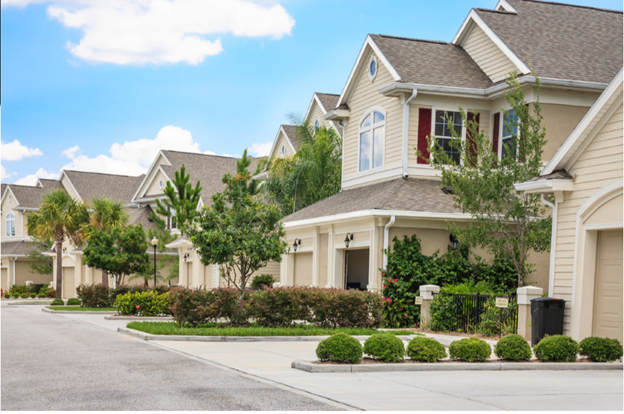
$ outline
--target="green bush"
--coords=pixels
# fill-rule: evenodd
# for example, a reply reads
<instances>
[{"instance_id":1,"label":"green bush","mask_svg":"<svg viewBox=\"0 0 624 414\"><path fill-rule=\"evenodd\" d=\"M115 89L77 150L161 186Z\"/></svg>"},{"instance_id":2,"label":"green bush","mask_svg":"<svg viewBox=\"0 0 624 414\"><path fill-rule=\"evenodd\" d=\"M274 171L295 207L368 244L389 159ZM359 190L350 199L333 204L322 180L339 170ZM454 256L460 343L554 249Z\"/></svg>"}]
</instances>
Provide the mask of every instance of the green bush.
<instances>
[{"instance_id":1,"label":"green bush","mask_svg":"<svg viewBox=\"0 0 624 414\"><path fill-rule=\"evenodd\" d=\"M395 335L388 333L381 333L377 334L374 334L365 341L363 349L364 354L366 354L374 358L387 362L397 362L404 359L405 349L402 340Z\"/></svg>"},{"instance_id":2,"label":"green bush","mask_svg":"<svg viewBox=\"0 0 624 414\"><path fill-rule=\"evenodd\" d=\"M81 303L79 299L75 298L71 298L67 300L67 305L73 306L74 305L80 305Z\"/></svg>"},{"instance_id":3,"label":"green bush","mask_svg":"<svg viewBox=\"0 0 624 414\"><path fill-rule=\"evenodd\" d=\"M44 286L39 290L38 295L39 293L39 298L54 298L56 295L56 291L55 289L48 286Z\"/></svg>"},{"instance_id":4,"label":"green bush","mask_svg":"<svg viewBox=\"0 0 624 414\"><path fill-rule=\"evenodd\" d=\"M10 295L8 292L4 294L4 297L7 299L11 298L10 297Z\"/></svg>"},{"instance_id":5,"label":"green bush","mask_svg":"<svg viewBox=\"0 0 624 414\"><path fill-rule=\"evenodd\" d=\"M422 362L435 362L439 360L444 359L447 355L445 347L439 342L431 338L421 336L412 339L408 344L406 353L411 359Z\"/></svg>"},{"instance_id":6,"label":"green bush","mask_svg":"<svg viewBox=\"0 0 624 414\"><path fill-rule=\"evenodd\" d=\"M591 337L587 337L580 342L579 347L579 355L586 356L593 362L608 362L620 360L623 355L623 346L618 340L609 338Z\"/></svg>"},{"instance_id":7,"label":"green bush","mask_svg":"<svg viewBox=\"0 0 624 414\"><path fill-rule=\"evenodd\" d=\"M449 355L452 360L460 360L470 362L474 362L476 361L481 362L489 359L491 352L491 347L486 341L476 338L467 338L452 342L449 348Z\"/></svg>"},{"instance_id":8,"label":"green bush","mask_svg":"<svg viewBox=\"0 0 624 414\"><path fill-rule=\"evenodd\" d=\"M251 284L252 289L253 288L272 287L275 281L273 276L269 274L261 274L263 275L256 276L253 280Z\"/></svg>"},{"instance_id":9,"label":"green bush","mask_svg":"<svg viewBox=\"0 0 624 414\"><path fill-rule=\"evenodd\" d=\"M520 335L516 334L511 334L506 336L505 336L498 341L494 348L494 352L497 357L501 359L514 361L527 360L531 359L532 353L531 348L527 341Z\"/></svg>"},{"instance_id":10,"label":"green bush","mask_svg":"<svg viewBox=\"0 0 624 414\"><path fill-rule=\"evenodd\" d=\"M328 338L321 341L317 347L316 352L317 357L322 361L331 361L355 364L360 362L363 353L362 346L356 338L344 333L338 333Z\"/></svg>"},{"instance_id":11,"label":"green bush","mask_svg":"<svg viewBox=\"0 0 624 414\"><path fill-rule=\"evenodd\" d=\"M544 361L567 362L572 362L576 361L579 350L578 343L568 336L562 335L555 335L551 336L545 336L538 344L534 346L534 352L537 359Z\"/></svg>"},{"instance_id":12,"label":"green bush","mask_svg":"<svg viewBox=\"0 0 624 414\"><path fill-rule=\"evenodd\" d=\"M29 297L33 299L36 298L37 294L34 292L33 292L29 294Z\"/></svg>"},{"instance_id":13,"label":"green bush","mask_svg":"<svg viewBox=\"0 0 624 414\"><path fill-rule=\"evenodd\" d=\"M115 301L118 296L130 293L155 291L159 294L167 292L171 289L167 286L158 286L154 287L121 285L115 288L111 288L106 285L99 283L100 284L86 285L79 285L76 290L78 299L79 299L84 307L99 308L109 308L114 306Z\"/></svg>"},{"instance_id":14,"label":"green bush","mask_svg":"<svg viewBox=\"0 0 624 414\"><path fill-rule=\"evenodd\" d=\"M154 316L163 315L171 315L170 306L171 308L170 297L170 292L159 294L153 290L148 292L139 292L129 293L117 296L114 304L120 314L127 315Z\"/></svg>"},{"instance_id":15,"label":"green bush","mask_svg":"<svg viewBox=\"0 0 624 414\"><path fill-rule=\"evenodd\" d=\"M51 302L52 307L53 306L64 306L65 303L64 302L62 299L57 299L59 298L55 299Z\"/></svg>"}]
</instances>

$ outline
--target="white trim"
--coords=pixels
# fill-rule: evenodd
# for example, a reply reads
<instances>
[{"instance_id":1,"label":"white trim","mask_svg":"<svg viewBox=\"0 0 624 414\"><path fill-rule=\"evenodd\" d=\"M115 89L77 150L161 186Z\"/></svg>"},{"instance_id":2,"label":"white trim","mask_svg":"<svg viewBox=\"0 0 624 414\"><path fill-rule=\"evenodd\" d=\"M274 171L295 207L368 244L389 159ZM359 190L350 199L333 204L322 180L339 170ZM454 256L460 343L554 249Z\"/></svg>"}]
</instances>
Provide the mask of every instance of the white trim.
<instances>
[{"instance_id":1,"label":"white trim","mask_svg":"<svg viewBox=\"0 0 624 414\"><path fill-rule=\"evenodd\" d=\"M18 199L15 196L11 189L10 184L7 184L7 186L4 193L3 192L2 198L0 202L0 206L4 201L5 197L8 192L12 193L10 194L16 202L17 204L16 208L17 206L18 208L20 204Z\"/></svg>"},{"instance_id":2,"label":"white trim","mask_svg":"<svg viewBox=\"0 0 624 414\"><path fill-rule=\"evenodd\" d=\"M324 114L323 119L327 120L331 120L349 118L350 116L350 110L342 109L335 109L331 111L329 111L325 116Z\"/></svg>"},{"instance_id":3,"label":"white trim","mask_svg":"<svg viewBox=\"0 0 624 414\"><path fill-rule=\"evenodd\" d=\"M516 190L534 194L541 193L552 193L556 191L574 191L574 183L572 179L546 179L548 180L530 181L521 183L513 184Z\"/></svg>"},{"instance_id":4,"label":"white trim","mask_svg":"<svg viewBox=\"0 0 624 414\"><path fill-rule=\"evenodd\" d=\"M622 68L594 104L586 114L549 162L543 170L541 175L551 174L556 169L561 168L566 163L568 154L574 152L577 146L577 142L581 138L583 134L597 116L599 116L604 106L610 103L612 97L620 87L623 81L623 77ZM615 105L615 110L619 106ZM621 103L621 99L617 102ZM587 139L587 136L582 139Z\"/></svg>"},{"instance_id":5,"label":"white trim","mask_svg":"<svg viewBox=\"0 0 624 414\"><path fill-rule=\"evenodd\" d=\"M510 12L518 14L517 10L510 5L506 0L499 0L497 4L494 9L494 10L498 10L500 8L498 7L503 8L504 11Z\"/></svg>"},{"instance_id":6,"label":"white trim","mask_svg":"<svg viewBox=\"0 0 624 414\"><path fill-rule=\"evenodd\" d=\"M317 94L319 93L315 92L307 110L306 115L304 119L308 120L311 113L314 102L316 102L319 107L320 107L322 112L323 112L323 115L327 114L328 111L324 107ZM330 108L333 109L335 108Z\"/></svg>"},{"instance_id":7,"label":"white trim","mask_svg":"<svg viewBox=\"0 0 624 414\"><path fill-rule=\"evenodd\" d=\"M586 225L584 226L585 230L604 230L622 228L624 227L624 222L609 222L607 223L603 223Z\"/></svg>"},{"instance_id":8,"label":"white trim","mask_svg":"<svg viewBox=\"0 0 624 414\"><path fill-rule=\"evenodd\" d=\"M393 165L380 168L359 173L357 175L350 177L343 177L343 188L345 188L373 181L377 181L396 176L397 178L401 176L402 170L402 165Z\"/></svg>"},{"instance_id":9,"label":"white trim","mask_svg":"<svg viewBox=\"0 0 624 414\"><path fill-rule=\"evenodd\" d=\"M282 124L280 126L276 135L273 145L269 154L269 158L273 157L274 155L274 151L276 147L278 140L280 132L286 137L286 139L293 151L293 154L297 152L293 145L285 131Z\"/></svg>"},{"instance_id":10,"label":"white trim","mask_svg":"<svg viewBox=\"0 0 624 414\"><path fill-rule=\"evenodd\" d=\"M383 269L385 270L387 267L388 259L388 255L386 251L388 250L389 246L389 231L393 224L394 226L396 216L392 215L389 222L385 225L384 230L384 244L383 249L384 247L383 260Z\"/></svg>"},{"instance_id":11,"label":"white trim","mask_svg":"<svg viewBox=\"0 0 624 414\"><path fill-rule=\"evenodd\" d=\"M163 150L159 150L158 154L157 155L148 169L146 173L145 177L137 189L131 200L133 203L135 199L142 197L138 197L138 195L141 191L149 176L160 156L162 156L164 160L168 163L169 166L172 166L172 164L168 159L163 152ZM143 196L144 194L146 192L143 192Z\"/></svg>"},{"instance_id":12,"label":"white trim","mask_svg":"<svg viewBox=\"0 0 624 414\"><path fill-rule=\"evenodd\" d=\"M357 134L358 144L357 160L358 166L358 174L363 173L367 173L373 171L378 171L385 167L385 156L387 116L386 111L383 107L376 105L367 109L360 118L358 122L358 136ZM374 151L374 137L373 133L374 129L381 128L379 127L375 128L374 117L375 112L381 113L384 117L383 125L384 135L383 150L382 165L379 167L373 167ZM370 165L368 169L363 171L360 170L360 136L363 130L366 132L370 132L371 144L371 151ZM371 125L362 129L361 125L367 116L371 116Z\"/></svg>"},{"instance_id":13,"label":"white trim","mask_svg":"<svg viewBox=\"0 0 624 414\"><path fill-rule=\"evenodd\" d=\"M406 99L406 95L402 95L401 100L403 105L402 144L402 169L403 177L408 177L408 157L409 135L410 102L417 97L418 93L418 89L413 89L410 97Z\"/></svg>"},{"instance_id":14,"label":"white trim","mask_svg":"<svg viewBox=\"0 0 624 414\"><path fill-rule=\"evenodd\" d=\"M442 106L431 106L431 130L429 136L433 136L436 140L440 138L435 135L435 120L436 120L435 116L437 111L451 112L455 113L456 112L461 114L458 108L453 108ZM466 127L463 118L461 118L462 126L461 134L461 138L462 142L466 140ZM452 137L444 137L441 139L455 139ZM430 154L431 159L433 160L433 154ZM460 164L461 162L461 153L460 155Z\"/></svg>"},{"instance_id":15,"label":"white trim","mask_svg":"<svg viewBox=\"0 0 624 414\"><path fill-rule=\"evenodd\" d=\"M619 179L607 185L596 192L580 207L577 213L577 217L583 217L583 221L592 214L599 206L620 195L623 193L624 179ZM592 206L596 206L595 208L591 208Z\"/></svg>"},{"instance_id":16,"label":"white trim","mask_svg":"<svg viewBox=\"0 0 624 414\"><path fill-rule=\"evenodd\" d=\"M362 47L341 94L336 106L339 107L343 103L344 103L347 97L347 93L350 89L352 81L354 81L355 75L359 70L360 62L365 52L367 46L370 46L373 51L378 57L380 59L395 81L402 80L399 75L373 40L370 35L368 35Z\"/></svg>"},{"instance_id":17,"label":"white trim","mask_svg":"<svg viewBox=\"0 0 624 414\"><path fill-rule=\"evenodd\" d=\"M59 176L59 181L63 186L62 179L64 175L75 193L78 197L79 201L84 202L81 197L77 190L75 188L69 177L66 173L65 170L63 170L60 177Z\"/></svg>"},{"instance_id":18,"label":"white trim","mask_svg":"<svg viewBox=\"0 0 624 414\"><path fill-rule=\"evenodd\" d=\"M367 70L368 77L371 82L375 79L378 72L378 63L375 54L372 54L370 59L368 63ZM375 73L371 75L370 69L373 62L375 63Z\"/></svg>"}]
</instances>

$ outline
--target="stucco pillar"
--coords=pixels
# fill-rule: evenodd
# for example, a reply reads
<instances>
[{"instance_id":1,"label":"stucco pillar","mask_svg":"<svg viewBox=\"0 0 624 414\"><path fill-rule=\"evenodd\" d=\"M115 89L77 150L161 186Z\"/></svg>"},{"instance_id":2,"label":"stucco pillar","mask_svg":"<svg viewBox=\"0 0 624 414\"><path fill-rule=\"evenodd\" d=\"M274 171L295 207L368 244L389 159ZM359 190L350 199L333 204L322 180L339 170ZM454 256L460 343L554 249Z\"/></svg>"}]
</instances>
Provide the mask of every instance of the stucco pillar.
<instances>
[{"instance_id":1,"label":"stucco pillar","mask_svg":"<svg viewBox=\"0 0 624 414\"><path fill-rule=\"evenodd\" d=\"M530 342L531 340L531 333L532 329L531 324L531 299L533 299L541 297L543 293L543 289L538 287L530 286L517 288L518 314L518 324L517 333L522 336Z\"/></svg>"},{"instance_id":2,"label":"stucco pillar","mask_svg":"<svg viewBox=\"0 0 624 414\"><path fill-rule=\"evenodd\" d=\"M329 227L328 236L328 245L327 252L328 256L327 261L328 266L327 273L327 281L326 288L331 288L335 287L334 280L335 280L333 260L335 255L334 242L335 237L333 230L333 225Z\"/></svg>"},{"instance_id":3,"label":"stucco pillar","mask_svg":"<svg viewBox=\"0 0 624 414\"><path fill-rule=\"evenodd\" d=\"M313 252L312 275L312 287L319 287L320 277L320 240L319 227L315 227L315 233L312 239Z\"/></svg>"},{"instance_id":4,"label":"stucco pillar","mask_svg":"<svg viewBox=\"0 0 624 414\"><path fill-rule=\"evenodd\" d=\"M419 287L420 293L420 297L422 297L422 300L420 316L420 327L426 326L430 320L430 305L433 298L433 293L439 293L440 287L436 285L423 285Z\"/></svg>"}]
</instances>

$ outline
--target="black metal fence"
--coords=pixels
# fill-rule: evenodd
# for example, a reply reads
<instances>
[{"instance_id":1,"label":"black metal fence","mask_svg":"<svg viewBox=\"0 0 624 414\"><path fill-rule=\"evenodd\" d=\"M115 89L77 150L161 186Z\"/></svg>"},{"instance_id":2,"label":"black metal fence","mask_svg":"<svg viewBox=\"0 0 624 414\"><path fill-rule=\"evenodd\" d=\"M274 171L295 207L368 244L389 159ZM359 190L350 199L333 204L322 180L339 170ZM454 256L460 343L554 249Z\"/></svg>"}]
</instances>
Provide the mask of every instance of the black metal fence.
<instances>
[{"instance_id":1,"label":"black metal fence","mask_svg":"<svg viewBox=\"0 0 624 414\"><path fill-rule=\"evenodd\" d=\"M494 311L490 310L488 317L498 318L497 325L504 326L507 333L517 333L518 312L517 299L516 294L507 296L501 295L484 295L478 294L444 294L444 296L452 297L453 305L452 319L446 325L450 327L452 331L467 332L473 332L477 330L480 325L487 310L495 307ZM495 304L497 298L508 298L508 304L507 308L496 308Z\"/></svg>"}]
</instances>

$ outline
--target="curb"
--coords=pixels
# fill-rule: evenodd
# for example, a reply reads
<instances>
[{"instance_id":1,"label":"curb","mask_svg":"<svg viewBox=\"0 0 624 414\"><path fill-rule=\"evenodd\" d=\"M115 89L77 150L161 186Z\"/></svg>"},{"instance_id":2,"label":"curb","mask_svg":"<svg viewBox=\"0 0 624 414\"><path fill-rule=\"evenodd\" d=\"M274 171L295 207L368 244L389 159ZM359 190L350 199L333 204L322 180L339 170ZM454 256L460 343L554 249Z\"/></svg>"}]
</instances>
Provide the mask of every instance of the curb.
<instances>
[{"instance_id":1,"label":"curb","mask_svg":"<svg viewBox=\"0 0 624 414\"><path fill-rule=\"evenodd\" d=\"M43 306L48 305L52 302L48 301L47 302L41 303L34 302L32 303L7 303L7 306L29 306L36 305Z\"/></svg>"},{"instance_id":2,"label":"curb","mask_svg":"<svg viewBox=\"0 0 624 414\"><path fill-rule=\"evenodd\" d=\"M112 316L105 316L104 319L109 320L119 320L140 321L174 321L173 317L152 317L130 316L120 316L114 315Z\"/></svg>"},{"instance_id":3,"label":"curb","mask_svg":"<svg viewBox=\"0 0 624 414\"><path fill-rule=\"evenodd\" d=\"M118 328L117 332L129 335L148 341L181 341L204 342L298 342L314 342L329 338L329 336L240 336L194 336L172 335L157 335L149 334L136 330L128 328ZM353 336L360 341L366 340L370 336ZM412 336L397 336L403 340L409 340Z\"/></svg>"},{"instance_id":4,"label":"curb","mask_svg":"<svg viewBox=\"0 0 624 414\"><path fill-rule=\"evenodd\" d=\"M117 312L107 311L59 311L51 310L47 308L42 309L42 311L47 313L64 314L92 314L109 315L113 315L117 314Z\"/></svg>"},{"instance_id":5,"label":"curb","mask_svg":"<svg viewBox=\"0 0 624 414\"><path fill-rule=\"evenodd\" d=\"M566 363L546 362L542 363L520 362L488 363L442 363L402 364L387 363L389 364L320 365L305 361L292 361L291 368L313 373L349 373L415 371L569 371L606 370L623 370L623 363Z\"/></svg>"}]
</instances>

